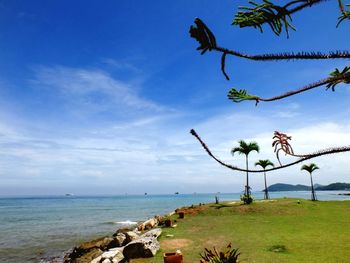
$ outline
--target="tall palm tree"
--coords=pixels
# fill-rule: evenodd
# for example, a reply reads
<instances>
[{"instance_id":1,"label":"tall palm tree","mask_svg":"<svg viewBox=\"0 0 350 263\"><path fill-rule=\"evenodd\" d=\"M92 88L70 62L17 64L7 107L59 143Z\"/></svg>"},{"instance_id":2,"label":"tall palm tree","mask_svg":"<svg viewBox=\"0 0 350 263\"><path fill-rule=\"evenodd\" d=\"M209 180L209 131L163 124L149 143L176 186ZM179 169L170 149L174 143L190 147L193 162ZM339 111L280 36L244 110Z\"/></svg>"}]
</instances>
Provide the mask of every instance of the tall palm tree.
<instances>
[{"instance_id":1,"label":"tall palm tree","mask_svg":"<svg viewBox=\"0 0 350 263\"><path fill-rule=\"evenodd\" d=\"M234 153L238 152L238 154L244 154L246 158L246 169L247 171L248 169L248 156L251 151L254 151L259 152L259 147L257 143L255 142L251 142L247 143L243 140L241 140L237 143L239 143L239 147L232 148L231 153L233 156L234 154ZM246 178L245 195L248 197L250 197L250 193L249 180L249 176L248 171L246 173Z\"/></svg>"},{"instance_id":2,"label":"tall palm tree","mask_svg":"<svg viewBox=\"0 0 350 263\"><path fill-rule=\"evenodd\" d=\"M264 171L264 180L265 184L264 195L264 199L269 199L268 188L267 189L266 172L266 167L270 166L274 167L274 165L270 160L266 159L267 160L260 160L254 164L256 165L254 166L258 166L258 165L262 167Z\"/></svg>"},{"instance_id":3,"label":"tall palm tree","mask_svg":"<svg viewBox=\"0 0 350 263\"><path fill-rule=\"evenodd\" d=\"M317 164L312 163L309 165L303 165L301 168L301 170L305 170L310 173L311 183L311 192L312 190L311 199L312 201L316 201L317 200L313 184L312 173L314 171L320 168L316 165Z\"/></svg>"}]
</instances>

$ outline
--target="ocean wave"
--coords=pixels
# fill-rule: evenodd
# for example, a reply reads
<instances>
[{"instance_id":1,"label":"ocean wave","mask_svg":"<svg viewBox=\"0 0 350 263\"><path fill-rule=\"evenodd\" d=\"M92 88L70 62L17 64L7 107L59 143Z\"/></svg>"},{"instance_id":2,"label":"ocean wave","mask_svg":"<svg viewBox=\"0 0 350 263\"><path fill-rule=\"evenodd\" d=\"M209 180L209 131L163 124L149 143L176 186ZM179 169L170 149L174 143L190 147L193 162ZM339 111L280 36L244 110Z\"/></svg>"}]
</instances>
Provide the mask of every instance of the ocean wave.
<instances>
[{"instance_id":1,"label":"ocean wave","mask_svg":"<svg viewBox=\"0 0 350 263\"><path fill-rule=\"evenodd\" d=\"M134 225L138 224L138 222L127 220L125 221L113 221L105 222L105 224L114 224L129 225Z\"/></svg>"}]
</instances>

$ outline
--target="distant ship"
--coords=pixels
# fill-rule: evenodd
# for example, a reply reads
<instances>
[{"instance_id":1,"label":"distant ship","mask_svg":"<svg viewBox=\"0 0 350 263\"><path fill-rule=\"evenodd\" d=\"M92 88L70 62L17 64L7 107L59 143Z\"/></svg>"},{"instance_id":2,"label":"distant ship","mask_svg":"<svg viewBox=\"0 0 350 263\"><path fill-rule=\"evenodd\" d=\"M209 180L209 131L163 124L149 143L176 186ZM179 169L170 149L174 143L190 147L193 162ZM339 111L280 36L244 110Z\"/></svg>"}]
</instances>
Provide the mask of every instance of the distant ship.
<instances>
[{"instance_id":1,"label":"distant ship","mask_svg":"<svg viewBox=\"0 0 350 263\"><path fill-rule=\"evenodd\" d=\"M175 195L178 195L179 193L180 192L175 192Z\"/></svg>"},{"instance_id":2,"label":"distant ship","mask_svg":"<svg viewBox=\"0 0 350 263\"><path fill-rule=\"evenodd\" d=\"M144 195L147 195L147 193L144 193Z\"/></svg>"},{"instance_id":3,"label":"distant ship","mask_svg":"<svg viewBox=\"0 0 350 263\"><path fill-rule=\"evenodd\" d=\"M65 196L69 197L70 196L74 196L74 194L70 193L66 193Z\"/></svg>"}]
</instances>

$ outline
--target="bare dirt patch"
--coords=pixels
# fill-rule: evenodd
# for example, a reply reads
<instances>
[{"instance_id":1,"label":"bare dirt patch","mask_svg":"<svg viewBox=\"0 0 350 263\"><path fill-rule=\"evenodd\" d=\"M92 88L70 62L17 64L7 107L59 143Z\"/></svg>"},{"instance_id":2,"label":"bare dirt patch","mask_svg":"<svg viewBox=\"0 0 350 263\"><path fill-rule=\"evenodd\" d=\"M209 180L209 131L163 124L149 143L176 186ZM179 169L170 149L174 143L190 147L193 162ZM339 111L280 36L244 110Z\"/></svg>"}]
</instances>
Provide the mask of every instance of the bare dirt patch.
<instances>
[{"instance_id":1,"label":"bare dirt patch","mask_svg":"<svg viewBox=\"0 0 350 263\"><path fill-rule=\"evenodd\" d=\"M209 239L203 242L204 246L205 247L211 249L214 247L218 248L220 249L224 244L228 243L227 238L225 236L219 235L220 236L215 236L215 239Z\"/></svg>"},{"instance_id":2,"label":"bare dirt patch","mask_svg":"<svg viewBox=\"0 0 350 263\"><path fill-rule=\"evenodd\" d=\"M169 250L179 249L182 248L190 246L193 242L192 240L188 239L171 239L167 240L163 240L161 241L161 245L162 249Z\"/></svg>"},{"instance_id":3,"label":"bare dirt patch","mask_svg":"<svg viewBox=\"0 0 350 263\"><path fill-rule=\"evenodd\" d=\"M199 213L200 212L205 209L205 206L201 205L203 206L186 207L180 208L175 210L177 211L174 212L178 213L183 212L186 214L195 215Z\"/></svg>"}]
</instances>

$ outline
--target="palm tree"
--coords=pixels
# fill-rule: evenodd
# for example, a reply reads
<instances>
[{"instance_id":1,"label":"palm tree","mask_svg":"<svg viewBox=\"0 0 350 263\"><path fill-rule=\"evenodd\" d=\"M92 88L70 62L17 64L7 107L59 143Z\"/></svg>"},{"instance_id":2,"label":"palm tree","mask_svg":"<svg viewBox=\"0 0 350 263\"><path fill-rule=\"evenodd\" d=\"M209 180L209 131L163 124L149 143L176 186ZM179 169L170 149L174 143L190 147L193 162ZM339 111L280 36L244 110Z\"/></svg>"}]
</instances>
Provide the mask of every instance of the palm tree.
<instances>
[{"instance_id":1,"label":"palm tree","mask_svg":"<svg viewBox=\"0 0 350 263\"><path fill-rule=\"evenodd\" d=\"M254 151L259 152L259 147L257 143L256 142L252 142L246 143L245 141L241 140L237 143L239 143L239 147L232 148L231 153L233 156L235 152L238 152L238 154L244 154L246 158L246 170L248 170L248 160L248 156L251 151ZM246 180L245 193L246 197L250 197L249 177L248 172L248 171L246 173Z\"/></svg>"},{"instance_id":2,"label":"palm tree","mask_svg":"<svg viewBox=\"0 0 350 263\"><path fill-rule=\"evenodd\" d=\"M269 199L268 188L267 189L266 172L266 167L270 166L274 167L274 165L270 160L266 159L267 160L260 160L254 164L256 165L254 166L258 166L258 165L262 167L264 171L264 178L265 186L264 193L265 191L264 195L264 199Z\"/></svg>"},{"instance_id":3,"label":"palm tree","mask_svg":"<svg viewBox=\"0 0 350 263\"><path fill-rule=\"evenodd\" d=\"M312 163L309 165L303 165L301 168L301 170L305 170L310 173L311 183L311 192L312 190L311 199L312 201L316 201L317 200L313 184L312 173L314 171L320 168L316 165L317 164Z\"/></svg>"}]
</instances>

